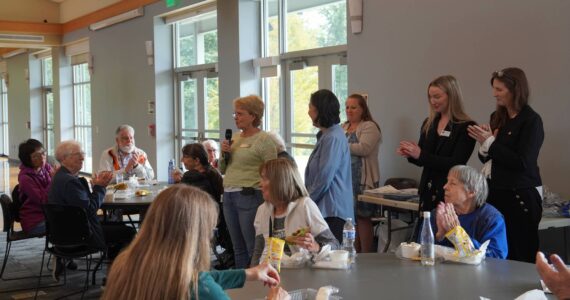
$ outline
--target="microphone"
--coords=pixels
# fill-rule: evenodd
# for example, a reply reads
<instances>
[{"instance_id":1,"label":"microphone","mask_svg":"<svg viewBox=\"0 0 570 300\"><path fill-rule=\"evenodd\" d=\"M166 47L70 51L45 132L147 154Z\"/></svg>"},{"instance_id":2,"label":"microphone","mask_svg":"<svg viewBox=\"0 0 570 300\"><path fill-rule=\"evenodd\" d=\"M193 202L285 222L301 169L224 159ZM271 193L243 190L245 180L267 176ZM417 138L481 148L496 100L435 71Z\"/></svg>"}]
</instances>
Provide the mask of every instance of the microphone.
<instances>
[{"instance_id":1,"label":"microphone","mask_svg":"<svg viewBox=\"0 0 570 300\"><path fill-rule=\"evenodd\" d=\"M231 147L232 132L232 129L226 129L225 136L225 138L229 143ZM227 166L231 157L231 154L228 152L223 152L223 156Z\"/></svg>"}]
</instances>

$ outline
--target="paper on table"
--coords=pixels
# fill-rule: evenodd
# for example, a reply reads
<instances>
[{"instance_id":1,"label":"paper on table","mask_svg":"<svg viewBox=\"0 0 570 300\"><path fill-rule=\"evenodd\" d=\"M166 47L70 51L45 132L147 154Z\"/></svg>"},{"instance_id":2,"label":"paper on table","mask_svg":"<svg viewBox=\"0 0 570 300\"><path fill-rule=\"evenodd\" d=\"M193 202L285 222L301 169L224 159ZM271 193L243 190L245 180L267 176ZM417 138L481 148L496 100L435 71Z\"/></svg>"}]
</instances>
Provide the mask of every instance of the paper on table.
<instances>
[{"instance_id":1,"label":"paper on table","mask_svg":"<svg viewBox=\"0 0 570 300\"><path fill-rule=\"evenodd\" d=\"M534 289L526 292L514 299L517 300L545 300L547 299L546 296L543 291L536 289Z\"/></svg>"},{"instance_id":2,"label":"paper on table","mask_svg":"<svg viewBox=\"0 0 570 300\"><path fill-rule=\"evenodd\" d=\"M390 185L388 185L373 189L365 190L366 193L377 194L392 194L411 195L417 195L418 191L416 188L404 189L399 190Z\"/></svg>"}]
</instances>

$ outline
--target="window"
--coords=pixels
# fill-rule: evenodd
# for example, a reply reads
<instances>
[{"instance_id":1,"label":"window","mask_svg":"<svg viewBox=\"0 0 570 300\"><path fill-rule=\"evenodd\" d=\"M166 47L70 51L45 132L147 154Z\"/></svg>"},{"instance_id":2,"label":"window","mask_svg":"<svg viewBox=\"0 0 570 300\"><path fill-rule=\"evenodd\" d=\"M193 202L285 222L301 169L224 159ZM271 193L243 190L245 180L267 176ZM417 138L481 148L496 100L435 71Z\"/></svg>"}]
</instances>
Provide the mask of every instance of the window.
<instances>
[{"instance_id":1,"label":"window","mask_svg":"<svg viewBox=\"0 0 570 300\"><path fill-rule=\"evenodd\" d=\"M266 102L266 112L265 129L278 132L282 135L291 153L295 158L302 174L316 140L317 129L313 126L308 114L308 105L311 93L324 88L332 90L338 97L341 107L341 119L345 119L345 103L347 95L346 36L346 0L316 0L312 1L298 0L261 0L262 26L261 34L262 54L265 58L271 58L272 64L276 61L279 67L277 72L262 72L262 88L263 98Z\"/></svg>"},{"instance_id":2,"label":"window","mask_svg":"<svg viewBox=\"0 0 570 300\"><path fill-rule=\"evenodd\" d=\"M52 88L53 79L52 78L53 74L52 69L52 60L50 56L46 58L42 59L41 63L42 69L42 91L43 113L44 144L44 146L49 156L55 154L55 144L54 121L54 106Z\"/></svg>"},{"instance_id":3,"label":"window","mask_svg":"<svg viewBox=\"0 0 570 300\"><path fill-rule=\"evenodd\" d=\"M83 171L87 173L92 173L92 163L93 157L92 153L91 100L90 75L87 63L80 63L72 66L73 103L74 107L74 137L82 146L84 152L85 150L85 157Z\"/></svg>"},{"instance_id":4,"label":"window","mask_svg":"<svg viewBox=\"0 0 570 300\"><path fill-rule=\"evenodd\" d=\"M177 84L176 103L178 136L177 141L179 150L185 144L208 139L220 140L219 105L219 83L216 65L218 57L217 14L215 8L210 6L207 12L173 23L173 27L175 39L175 71L177 75Z\"/></svg>"},{"instance_id":5,"label":"window","mask_svg":"<svg viewBox=\"0 0 570 300\"><path fill-rule=\"evenodd\" d=\"M2 77L0 77L0 154L7 155L9 154L8 134L8 106L7 87L5 79Z\"/></svg>"}]
</instances>

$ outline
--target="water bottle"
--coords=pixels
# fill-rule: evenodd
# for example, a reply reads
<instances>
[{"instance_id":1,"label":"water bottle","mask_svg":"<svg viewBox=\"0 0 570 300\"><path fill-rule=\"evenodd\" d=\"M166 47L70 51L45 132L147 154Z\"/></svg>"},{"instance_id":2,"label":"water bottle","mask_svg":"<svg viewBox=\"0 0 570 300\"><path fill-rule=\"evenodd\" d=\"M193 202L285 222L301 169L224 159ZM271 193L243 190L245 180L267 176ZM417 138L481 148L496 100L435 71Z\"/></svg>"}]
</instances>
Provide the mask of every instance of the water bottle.
<instances>
[{"instance_id":1,"label":"water bottle","mask_svg":"<svg viewBox=\"0 0 570 300\"><path fill-rule=\"evenodd\" d=\"M173 174L175 167L174 159L170 159L172 160L169 160L168 169L168 184L175 184Z\"/></svg>"},{"instance_id":2,"label":"water bottle","mask_svg":"<svg viewBox=\"0 0 570 300\"><path fill-rule=\"evenodd\" d=\"M421 264L425 266L432 266L435 264L434 241L434 237L433 232L431 227L430 216L430 211L423 211L423 220L421 233L420 237L421 251Z\"/></svg>"},{"instance_id":3,"label":"water bottle","mask_svg":"<svg viewBox=\"0 0 570 300\"><path fill-rule=\"evenodd\" d=\"M352 218L347 218L343 228L343 235L342 250L346 250L348 253L349 261L348 259L349 264L351 264L355 262L356 252L354 247L355 235L356 235L355 228L352 222Z\"/></svg>"}]
</instances>

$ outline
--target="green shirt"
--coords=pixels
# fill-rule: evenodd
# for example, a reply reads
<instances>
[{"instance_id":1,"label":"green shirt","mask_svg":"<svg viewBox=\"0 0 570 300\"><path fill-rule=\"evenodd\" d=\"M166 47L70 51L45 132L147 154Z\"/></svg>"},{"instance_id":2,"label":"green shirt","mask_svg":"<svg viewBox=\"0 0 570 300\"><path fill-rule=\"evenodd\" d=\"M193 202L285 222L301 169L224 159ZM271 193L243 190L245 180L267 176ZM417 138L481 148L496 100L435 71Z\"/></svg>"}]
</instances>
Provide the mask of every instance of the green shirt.
<instances>
[{"instance_id":1,"label":"green shirt","mask_svg":"<svg viewBox=\"0 0 570 300\"><path fill-rule=\"evenodd\" d=\"M260 131L252 136L243 138L238 134L233 136L231 148L231 158L228 166L226 166L225 161L222 157L220 167L225 174L223 182L224 187L259 187L260 178L259 171L259 167L266 161L277 158L277 154L276 147L273 141L266 132Z\"/></svg>"}]
</instances>

